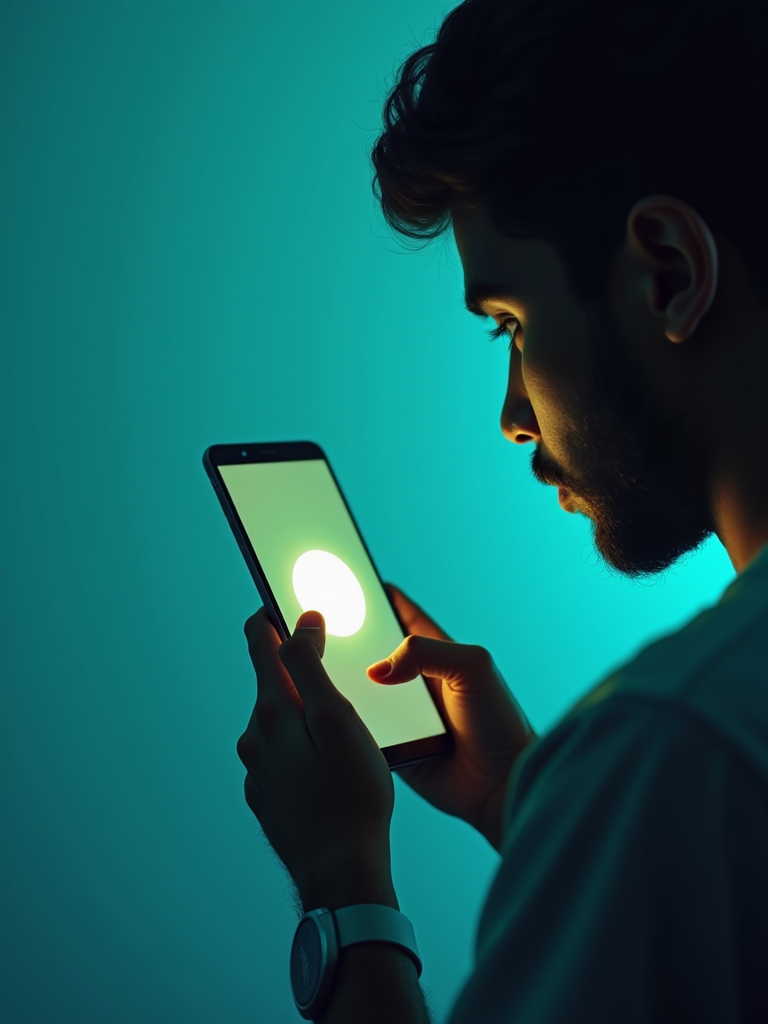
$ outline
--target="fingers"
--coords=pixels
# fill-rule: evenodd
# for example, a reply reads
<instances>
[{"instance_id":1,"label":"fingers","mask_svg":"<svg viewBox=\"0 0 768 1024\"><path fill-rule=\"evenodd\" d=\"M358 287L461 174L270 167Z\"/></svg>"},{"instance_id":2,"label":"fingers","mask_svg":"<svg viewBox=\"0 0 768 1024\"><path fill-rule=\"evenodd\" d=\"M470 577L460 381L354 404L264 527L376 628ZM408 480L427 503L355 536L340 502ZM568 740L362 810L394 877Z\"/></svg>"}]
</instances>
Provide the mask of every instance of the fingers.
<instances>
[{"instance_id":1,"label":"fingers","mask_svg":"<svg viewBox=\"0 0 768 1024\"><path fill-rule=\"evenodd\" d=\"M446 641L452 640L425 612L399 589L392 584L386 583L385 587L391 596L397 611L408 633Z\"/></svg>"},{"instance_id":2,"label":"fingers","mask_svg":"<svg viewBox=\"0 0 768 1024\"><path fill-rule=\"evenodd\" d=\"M388 684L394 684L412 680L421 674L440 678L456 688L469 685L484 688L483 682L497 675L494 664L489 652L480 646L462 644L412 635L407 637L390 657L369 667L367 674L373 681Z\"/></svg>"},{"instance_id":3,"label":"fingers","mask_svg":"<svg viewBox=\"0 0 768 1024\"><path fill-rule=\"evenodd\" d=\"M267 610L263 607L246 621L244 628L250 656L257 676L257 701L260 706L268 705L283 706L287 709L294 704L297 692L303 703L313 700L317 686L330 685L333 693L339 694L329 680L321 661L325 644L325 626L323 616L318 612L305 612L299 619L293 635L283 644L267 615ZM286 696L292 700L285 702Z\"/></svg>"},{"instance_id":4,"label":"fingers","mask_svg":"<svg viewBox=\"0 0 768 1024\"><path fill-rule=\"evenodd\" d=\"M278 652L281 642L277 632L267 616L266 610L263 606L245 622L244 631L247 640L249 653L257 676L259 699L264 699L279 694L290 682L289 676L279 661Z\"/></svg>"},{"instance_id":5,"label":"fingers","mask_svg":"<svg viewBox=\"0 0 768 1024\"><path fill-rule=\"evenodd\" d=\"M282 644L263 607L246 622L244 629L258 682L258 694L248 727L238 742L238 753L246 768L264 746L264 738L280 736L282 743L297 730L306 732L307 728L316 745L335 743L340 728L348 722L349 701L338 691L328 676L322 662L325 640L325 624L320 612L306 612L300 617L293 635Z\"/></svg>"}]
</instances>

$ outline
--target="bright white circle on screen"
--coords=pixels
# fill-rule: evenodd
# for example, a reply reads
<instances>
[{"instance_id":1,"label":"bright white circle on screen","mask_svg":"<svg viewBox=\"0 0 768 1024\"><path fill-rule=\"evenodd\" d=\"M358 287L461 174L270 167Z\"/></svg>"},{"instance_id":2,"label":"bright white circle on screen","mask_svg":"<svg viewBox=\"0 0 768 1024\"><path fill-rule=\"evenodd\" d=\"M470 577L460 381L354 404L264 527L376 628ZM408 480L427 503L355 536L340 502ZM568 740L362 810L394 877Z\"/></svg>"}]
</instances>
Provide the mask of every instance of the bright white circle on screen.
<instances>
[{"instance_id":1,"label":"bright white circle on screen","mask_svg":"<svg viewBox=\"0 0 768 1024\"><path fill-rule=\"evenodd\" d=\"M342 637L354 635L362 626L366 615L366 605L362 587L351 569L337 555L321 550L309 550L298 557L293 569L292 582L295 594L302 611L317 610L324 615L327 634Z\"/></svg>"}]
</instances>

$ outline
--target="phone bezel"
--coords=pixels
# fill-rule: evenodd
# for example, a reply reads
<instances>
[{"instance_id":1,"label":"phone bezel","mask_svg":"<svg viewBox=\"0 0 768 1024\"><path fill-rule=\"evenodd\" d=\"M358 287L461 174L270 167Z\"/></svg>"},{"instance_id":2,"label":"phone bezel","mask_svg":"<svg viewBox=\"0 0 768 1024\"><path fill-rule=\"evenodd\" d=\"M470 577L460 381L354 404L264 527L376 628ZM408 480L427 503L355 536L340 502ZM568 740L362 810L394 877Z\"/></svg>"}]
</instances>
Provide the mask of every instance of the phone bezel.
<instances>
[{"instance_id":1,"label":"phone bezel","mask_svg":"<svg viewBox=\"0 0 768 1024\"><path fill-rule=\"evenodd\" d=\"M407 632L388 591L384 586L377 567L332 467L323 449L312 441L286 441L212 445L203 453L203 464L244 558L269 617L283 641L290 636L290 631L234 505L229 496L218 466L235 464L322 459L327 466L379 581L405 637ZM448 753L453 746L453 740L448 723L432 696L426 681L421 677L446 729L446 733L381 748L390 768L397 769Z\"/></svg>"}]
</instances>

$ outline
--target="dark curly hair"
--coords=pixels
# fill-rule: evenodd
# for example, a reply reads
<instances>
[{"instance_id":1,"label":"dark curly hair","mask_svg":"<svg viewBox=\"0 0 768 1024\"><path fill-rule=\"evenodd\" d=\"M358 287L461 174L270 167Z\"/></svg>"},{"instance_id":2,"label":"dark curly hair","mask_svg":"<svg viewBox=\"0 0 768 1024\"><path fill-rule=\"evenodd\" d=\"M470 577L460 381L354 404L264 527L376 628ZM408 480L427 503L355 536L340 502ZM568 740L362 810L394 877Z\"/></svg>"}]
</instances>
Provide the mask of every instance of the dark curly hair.
<instances>
[{"instance_id":1,"label":"dark curly hair","mask_svg":"<svg viewBox=\"0 0 768 1024\"><path fill-rule=\"evenodd\" d=\"M648 193L672 193L698 210L714 232L728 239L741 255L764 298L768 279L766 195L768 176L766 114L768 92L766 0L466 0L447 14L433 43L414 51L400 66L383 110L383 130L372 147L373 191L390 226L409 239L427 242L450 227L452 211L484 202L499 230L512 237L549 237L562 252L575 294L585 300L601 290L609 259L622 238L629 206Z\"/></svg>"}]
</instances>

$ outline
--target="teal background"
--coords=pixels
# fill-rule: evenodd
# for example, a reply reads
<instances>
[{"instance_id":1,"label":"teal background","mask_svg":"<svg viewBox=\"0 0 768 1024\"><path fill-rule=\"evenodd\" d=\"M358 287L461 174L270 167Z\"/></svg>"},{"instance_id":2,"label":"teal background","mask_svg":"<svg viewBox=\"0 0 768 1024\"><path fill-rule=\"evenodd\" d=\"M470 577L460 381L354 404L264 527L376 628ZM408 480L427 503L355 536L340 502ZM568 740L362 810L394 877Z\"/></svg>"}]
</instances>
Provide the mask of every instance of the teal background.
<instances>
[{"instance_id":1,"label":"teal background","mask_svg":"<svg viewBox=\"0 0 768 1024\"><path fill-rule=\"evenodd\" d=\"M354 634L342 636L332 634L329 617L323 657L324 667L342 694L350 700L381 749L447 733L423 678L419 677L395 687L378 685L367 677L366 668L391 654L403 641L403 632L325 459L317 459L258 463L218 464L221 478L284 620L291 631L302 612L314 608L327 613L321 600L300 605L292 580L296 560L307 551L327 551L341 559L358 584L365 607L364 619ZM400 751L400 763L407 761Z\"/></svg>"},{"instance_id":2,"label":"teal background","mask_svg":"<svg viewBox=\"0 0 768 1024\"><path fill-rule=\"evenodd\" d=\"M234 746L251 713L255 687L241 626L257 605L256 593L200 464L208 444L246 439L314 439L326 449L382 573L416 598L456 639L486 645L537 728L546 728L602 674L718 597L734 572L717 541L649 587L613 578L595 564L586 520L561 512L554 491L530 480L528 451L506 443L497 426L505 382L505 354L461 308L461 272L450 242L409 255L387 234L371 202L367 151L377 125L386 77L398 59L427 39L447 7L433 0L372 0L329 3L4 1L0 7L2 130L2 563L3 567L1 1017L6 1024L279 1023L299 1020L289 995L287 957L295 920L285 879L243 800L243 771ZM469 969L476 919L498 858L481 837L426 806L398 781L392 852L402 910L412 919L426 965L422 979L441 1020Z\"/></svg>"}]
</instances>

